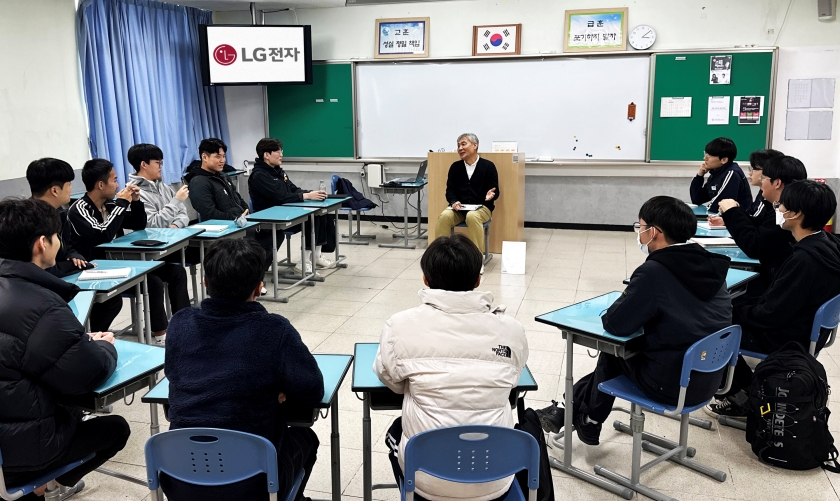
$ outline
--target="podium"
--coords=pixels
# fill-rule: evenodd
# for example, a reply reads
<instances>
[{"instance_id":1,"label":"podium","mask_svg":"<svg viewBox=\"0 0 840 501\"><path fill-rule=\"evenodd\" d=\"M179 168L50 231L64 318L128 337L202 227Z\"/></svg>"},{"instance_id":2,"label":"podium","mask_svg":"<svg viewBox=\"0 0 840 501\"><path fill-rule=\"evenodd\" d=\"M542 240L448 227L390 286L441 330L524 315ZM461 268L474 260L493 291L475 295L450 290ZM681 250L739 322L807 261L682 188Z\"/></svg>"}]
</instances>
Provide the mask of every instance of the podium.
<instances>
[{"instance_id":1,"label":"podium","mask_svg":"<svg viewBox=\"0 0 840 501\"><path fill-rule=\"evenodd\" d=\"M479 156L493 162L498 170L500 196L495 202L491 225L489 251L496 254L501 254L502 241L524 241L525 166L525 153L483 153L479 152ZM427 175L428 179L428 226L429 244L436 238L435 229L438 216L448 205L445 195L447 178L450 166L461 159L456 152L436 153L431 151L428 155ZM466 228L456 228L456 231L462 231Z\"/></svg>"}]
</instances>

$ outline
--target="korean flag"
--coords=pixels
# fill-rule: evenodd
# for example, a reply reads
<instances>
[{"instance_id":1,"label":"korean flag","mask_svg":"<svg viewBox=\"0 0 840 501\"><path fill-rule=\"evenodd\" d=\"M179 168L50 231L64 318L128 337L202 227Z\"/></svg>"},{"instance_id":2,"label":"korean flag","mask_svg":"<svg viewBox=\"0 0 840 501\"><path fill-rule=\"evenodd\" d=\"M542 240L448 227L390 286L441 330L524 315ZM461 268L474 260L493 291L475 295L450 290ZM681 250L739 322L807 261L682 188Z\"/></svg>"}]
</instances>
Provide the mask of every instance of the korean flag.
<instances>
[{"instance_id":1,"label":"korean flag","mask_svg":"<svg viewBox=\"0 0 840 501\"><path fill-rule=\"evenodd\" d=\"M520 23L515 25L485 26L474 26L474 48L473 55L502 55L509 54L511 55L520 53L519 38L521 27Z\"/></svg>"}]
</instances>

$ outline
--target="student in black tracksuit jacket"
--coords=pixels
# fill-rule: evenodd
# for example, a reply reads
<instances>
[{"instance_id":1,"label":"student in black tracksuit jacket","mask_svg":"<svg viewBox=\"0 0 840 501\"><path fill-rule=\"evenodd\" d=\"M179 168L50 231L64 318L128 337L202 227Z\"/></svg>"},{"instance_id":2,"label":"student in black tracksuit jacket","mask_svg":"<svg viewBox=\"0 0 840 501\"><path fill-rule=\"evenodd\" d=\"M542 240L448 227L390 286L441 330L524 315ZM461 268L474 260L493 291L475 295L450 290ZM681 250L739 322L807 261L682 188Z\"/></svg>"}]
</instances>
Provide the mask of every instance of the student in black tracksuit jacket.
<instances>
[{"instance_id":1,"label":"student in black tracksuit jacket","mask_svg":"<svg viewBox=\"0 0 840 501\"><path fill-rule=\"evenodd\" d=\"M761 280L754 280L749 285L748 294L735 301L759 296L770 286L777 270L792 253L792 245L796 242L790 231L783 230L777 223L777 214L773 207L773 203L778 203L785 186L807 178L807 172L803 163L794 157L780 156L768 161L762 171L761 186L765 199L762 204L766 207L755 217L738 208L738 203L732 199L721 200L719 204L722 221L740 249L748 256L760 261ZM709 218L713 225L716 218Z\"/></svg>"},{"instance_id":2,"label":"student in black tracksuit jacket","mask_svg":"<svg viewBox=\"0 0 840 501\"><path fill-rule=\"evenodd\" d=\"M598 384L624 374L651 399L670 405L676 405L679 397L679 382L685 353L690 346L701 339L731 325L731 299L725 284L730 258L708 252L699 245L685 243L696 231L695 216L685 203L672 197L660 196L650 199L641 207L639 215L638 240L641 250L649 255L645 262L635 270L624 293L602 316L603 328L614 335L627 336L644 328L643 345L639 354L627 360L604 353L600 354L595 371L577 381L574 386L574 423L580 439L589 445L597 445L602 422L606 420L612 409L614 397L598 390ZM708 399L720 385L726 368L721 371L707 374L693 373L686 397L685 405L695 405ZM546 430L556 432L562 424L564 411L552 406L538 412Z\"/></svg>"},{"instance_id":3,"label":"student in black tracksuit jacket","mask_svg":"<svg viewBox=\"0 0 840 501\"><path fill-rule=\"evenodd\" d=\"M143 203L139 197L139 188L130 185L118 192L117 178L112 163L104 159L94 159L85 163L81 174L88 192L70 207L65 234L66 239L88 262L105 254L95 247L110 242L115 238L124 234L124 229L143 230L146 226L146 216ZM190 306L187 288L186 272L180 263L166 263L147 275L149 295L151 328L158 344L163 344L168 323L167 313L164 304L165 299L164 284L168 287L172 313Z\"/></svg>"},{"instance_id":4,"label":"student in black tracksuit jacket","mask_svg":"<svg viewBox=\"0 0 840 501\"><path fill-rule=\"evenodd\" d=\"M749 208L744 208L748 215L755 217L761 214L765 208L765 204L762 203L765 199L761 190L763 168L771 159L785 156L782 152L772 149L765 149L761 150L757 150L751 153L749 158L750 166L748 175L749 185L759 187L759 191Z\"/></svg>"},{"instance_id":5,"label":"student in black tracksuit jacket","mask_svg":"<svg viewBox=\"0 0 840 501\"><path fill-rule=\"evenodd\" d=\"M263 210L272 207L294 202L301 202L305 200L325 200L327 193L320 191L312 191L301 189L292 182L281 166L282 162L282 142L273 138L263 138L257 143L256 150L258 156L255 160L254 168L249 177L248 183L250 196L255 211ZM332 216L315 216L315 244L316 262L321 257L320 247L326 244L328 237L327 233L328 227L324 218ZM309 251L313 250L310 224L307 219L304 229L305 249ZM258 240L269 256L271 252L271 234L267 231L267 238L261 236ZM282 241L282 233L278 238L278 246Z\"/></svg>"},{"instance_id":6,"label":"student in black tracksuit jacket","mask_svg":"<svg viewBox=\"0 0 840 501\"><path fill-rule=\"evenodd\" d=\"M807 180L793 183L787 186L781 196L779 211L783 229L792 233L796 241L791 255L777 271L774 281L765 293L757 300L736 306L733 312L733 322L742 326L741 349L769 354L793 340L809 350L811 329L816 311L828 300L840 294L840 238L822 230L836 209L836 199L832 190L825 185ZM749 387L752 372L744 360L740 359L728 398L710 406L710 412L741 417L745 411L742 407L748 396L739 390ZM828 331L824 329L816 349L820 350L827 340Z\"/></svg>"},{"instance_id":7,"label":"student in black tracksuit jacket","mask_svg":"<svg viewBox=\"0 0 840 501\"><path fill-rule=\"evenodd\" d=\"M692 181L690 187L690 195L692 203L698 205L707 205L710 212L718 212L718 201L725 199L734 199L743 207L747 207L751 204L752 196L748 181L740 167L734 161L737 154L736 144L727 138L717 138L706 144L704 161L698 173ZM705 182L705 174L711 172L709 179Z\"/></svg>"}]
</instances>

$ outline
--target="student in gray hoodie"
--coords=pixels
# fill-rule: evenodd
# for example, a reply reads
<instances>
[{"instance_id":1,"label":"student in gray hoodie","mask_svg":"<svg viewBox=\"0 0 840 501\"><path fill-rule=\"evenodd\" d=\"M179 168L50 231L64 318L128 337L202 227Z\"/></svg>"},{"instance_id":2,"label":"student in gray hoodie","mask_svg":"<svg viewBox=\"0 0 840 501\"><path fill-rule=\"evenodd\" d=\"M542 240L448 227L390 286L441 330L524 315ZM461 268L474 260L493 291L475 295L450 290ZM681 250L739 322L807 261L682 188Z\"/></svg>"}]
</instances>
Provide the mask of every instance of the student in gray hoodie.
<instances>
[{"instance_id":1,"label":"student in gray hoodie","mask_svg":"<svg viewBox=\"0 0 840 501\"><path fill-rule=\"evenodd\" d=\"M147 227L154 228L183 228L189 225L189 219L184 201L189 197L189 188L184 184L177 192L162 181L163 151L155 145L144 143L133 145L128 151L127 156L128 161L137 173L129 175L129 183L138 186L140 190L140 197L144 204L147 220Z\"/></svg>"}]
</instances>

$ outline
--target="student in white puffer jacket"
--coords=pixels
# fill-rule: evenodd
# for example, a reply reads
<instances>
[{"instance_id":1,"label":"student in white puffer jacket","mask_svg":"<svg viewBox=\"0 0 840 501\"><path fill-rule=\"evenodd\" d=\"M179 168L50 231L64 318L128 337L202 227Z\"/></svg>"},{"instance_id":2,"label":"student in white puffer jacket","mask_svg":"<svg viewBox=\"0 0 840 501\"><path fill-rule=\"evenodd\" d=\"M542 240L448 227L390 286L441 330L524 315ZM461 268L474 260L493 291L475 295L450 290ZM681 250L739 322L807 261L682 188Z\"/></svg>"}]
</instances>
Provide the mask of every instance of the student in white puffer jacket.
<instances>
[{"instance_id":1,"label":"student in white puffer jacket","mask_svg":"<svg viewBox=\"0 0 840 501\"><path fill-rule=\"evenodd\" d=\"M515 420L509 401L509 393L517 384L528 357L528 344L523 326L515 319L504 314L505 306L494 307L492 293L472 290L479 286L482 255L476 246L465 236L458 234L451 237L440 237L430 244L421 259L424 283L431 288L419 291L422 305L396 314L386 321L373 368L382 382L395 392L405 395L402 413L389 430L385 440L392 451L389 455L398 482L402 481L403 455L406 442L413 436L427 430L469 424L495 425L513 428ZM418 472L416 478L416 495L435 501L465 500L486 501L502 497L510 487L513 477L481 484L455 484Z\"/></svg>"}]
</instances>

